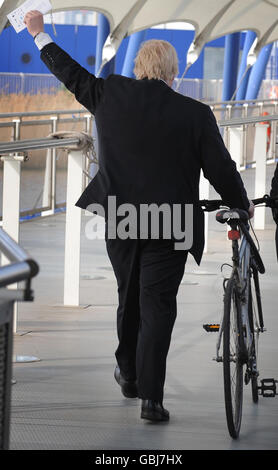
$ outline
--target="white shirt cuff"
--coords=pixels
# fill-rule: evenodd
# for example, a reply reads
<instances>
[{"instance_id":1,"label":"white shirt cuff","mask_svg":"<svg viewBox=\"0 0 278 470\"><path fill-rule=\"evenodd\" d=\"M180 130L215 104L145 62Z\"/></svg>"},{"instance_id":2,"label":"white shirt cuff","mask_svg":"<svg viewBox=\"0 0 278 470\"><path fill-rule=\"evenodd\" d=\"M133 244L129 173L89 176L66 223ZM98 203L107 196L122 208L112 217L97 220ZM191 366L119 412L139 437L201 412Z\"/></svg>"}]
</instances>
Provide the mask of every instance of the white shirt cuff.
<instances>
[{"instance_id":1,"label":"white shirt cuff","mask_svg":"<svg viewBox=\"0 0 278 470\"><path fill-rule=\"evenodd\" d=\"M49 34L44 32L40 32L36 37L34 41L39 50L40 50L45 46L53 41Z\"/></svg>"}]
</instances>

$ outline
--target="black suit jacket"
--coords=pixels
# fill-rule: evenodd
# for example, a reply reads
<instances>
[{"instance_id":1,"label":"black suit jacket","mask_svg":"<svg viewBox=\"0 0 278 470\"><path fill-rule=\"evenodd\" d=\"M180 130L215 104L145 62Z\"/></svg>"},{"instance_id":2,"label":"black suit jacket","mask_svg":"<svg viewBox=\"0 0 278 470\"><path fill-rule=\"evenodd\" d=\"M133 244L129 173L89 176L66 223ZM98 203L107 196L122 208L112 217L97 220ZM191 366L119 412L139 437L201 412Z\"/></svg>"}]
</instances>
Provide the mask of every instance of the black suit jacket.
<instances>
[{"instance_id":1,"label":"black suit jacket","mask_svg":"<svg viewBox=\"0 0 278 470\"><path fill-rule=\"evenodd\" d=\"M199 205L199 181L201 168L207 178L228 206L241 208L248 210L249 202L240 176L233 161L224 145L214 116L209 106L173 91L167 84L160 80L137 80L118 75L110 75L107 79L97 78L82 67L55 43L50 43L41 50L41 58L49 69L95 117L98 135L99 151L99 171L75 204L84 209L94 202L101 203L105 208L108 195L116 196L118 205L127 202L136 205L142 203L170 204L177 203L194 203L194 240L191 252L199 265L201 260L204 244L204 226L203 213Z\"/></svg>"}]
</instances>

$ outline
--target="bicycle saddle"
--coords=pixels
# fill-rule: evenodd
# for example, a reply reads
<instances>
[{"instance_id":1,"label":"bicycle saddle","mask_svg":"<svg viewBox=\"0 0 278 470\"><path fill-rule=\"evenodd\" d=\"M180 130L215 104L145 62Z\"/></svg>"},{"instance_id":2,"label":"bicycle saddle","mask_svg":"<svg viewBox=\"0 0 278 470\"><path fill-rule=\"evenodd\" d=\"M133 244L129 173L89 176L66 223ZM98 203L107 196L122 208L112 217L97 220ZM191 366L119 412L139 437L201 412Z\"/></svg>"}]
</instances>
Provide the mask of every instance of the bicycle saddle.
<instances>
[{"instance_id":1,"label":"bicycle saddle","mask_svg":"<svg viewBox=\"0 0 278 470\"><path fill-rule=\"evenodd\" d=\"M240 220L245 222L249 219L249 215L247 211L240 209L232 209L228 210L224 209L225 210L221 210L216 213L216 220L221 223L223 224L227 222L227 220L232 220L230 219L236 220Z\"/></svg>"}]
</instances>

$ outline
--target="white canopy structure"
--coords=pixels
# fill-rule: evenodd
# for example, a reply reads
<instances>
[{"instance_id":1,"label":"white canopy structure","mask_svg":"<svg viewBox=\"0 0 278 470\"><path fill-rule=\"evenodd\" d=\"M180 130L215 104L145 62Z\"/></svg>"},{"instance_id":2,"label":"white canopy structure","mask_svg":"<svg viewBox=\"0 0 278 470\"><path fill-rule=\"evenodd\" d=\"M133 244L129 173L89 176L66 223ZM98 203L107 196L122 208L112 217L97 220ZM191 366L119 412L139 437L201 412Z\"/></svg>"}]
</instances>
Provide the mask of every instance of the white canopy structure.
<instances>
[{"instance_id":1,"label":"white canopy structure","mask_svg":"<svg viewBox=\"0 0 278 470\"><path fill-rule=\"evenodd\" d=\"M190 52L194 62L205 43L222 36L235 32L246 30L253 30L257 36L257 42L255 50L256 57L262 47L278 39L278 0L152 0L83 0L79 3L75 0L52 0L53 12L78 9L87 9L103 13L108 19L111 32L104 47L104 58L111 59L125 36L158 24L177 21L191 23L195 29L195 36ZM22 4L24 0L4 0L0 10L0 33L7 23L7 14L12 10Z\"/></svg>"}]
</instances>

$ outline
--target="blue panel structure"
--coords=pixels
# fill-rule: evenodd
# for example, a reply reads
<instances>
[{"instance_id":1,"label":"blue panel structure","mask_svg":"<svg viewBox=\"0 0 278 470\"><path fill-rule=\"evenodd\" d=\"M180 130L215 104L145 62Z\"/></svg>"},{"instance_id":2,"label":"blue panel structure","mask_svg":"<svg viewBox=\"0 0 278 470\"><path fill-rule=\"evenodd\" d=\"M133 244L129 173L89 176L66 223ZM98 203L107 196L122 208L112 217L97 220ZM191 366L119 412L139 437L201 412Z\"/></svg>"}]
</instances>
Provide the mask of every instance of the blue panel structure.
<instances>
[{"instance_id":1,"label":"blue panel structure","mask_svg":"<svg viewBox=\"0 0 278 470\"><path fill-rule=\"evenodd\" d=\"M249 70L245 73L247 65L247 56L250 49L256 37L256 33L252 31L248 31L245 37L245 41L244 43L240 66L239 69L237 80L237 87L238 89L236 95L236 100L244 100L246 92L251 69L249 67Z\"/></svg>"},{"instance_id":2,"label":"blue panel structure","mask_svg":"<svg viewBox=\"0 0 278 470\"><path fill-rule=\"evenodd\" d=\"M187 63L186 59L188 50L194 38L194 31L187 31L173 30L172 39L172 43L175 47L178 55L179 63L179 72L178 76L181 77L183 73ZM192 72L192 68L190 68L187 73L185 78L190 78L194 72ZM197 65L197 71L200 63L198 59L198 64L193 64L195 68L195 74L196 72L196 65ZM199 78L198 70L196 75L194 75L194 78Z\"/></svg>"},{"instance_id":3,"label":"blue panel structure","mask_svg":"<svg viewBox=\"0 0 278 470\"><path fill-rule=\"evenodd\" d=\"M96 27L88 26L76 26L75 29L75 52L74 54L78 62L91 73L95 73L96 48L96 41L97 31Z\"/></svg>"},{"instance_id":4,"label":"blue panel structure","mask_svg":"<svg viewBox=\"0 0 278 470\"><path fill-rule=\"evenodd\" d=\"M10 71L10 59L11 53L10 48L11 40L12 28L8 27L8 28L4 29L1 34L0 37L0 72L4 71L6 72Z\"/></svg>"},{"instance_id":5,"label":"blue panel structure","mask_svg":"<svg viewBox=\"0 0 278 470\"><path fill-rule=\"evenodd\" d=\"M43 73L48 74L48 70L39 57L39 52L34 44L32 39L27 31L17 34L13 28L9 27L0 34L0 49L1 53L0 68L1 72ZM56 25L57 37L54 36L52 25L46 24L45 29L51 36L55 42L63 48L76 60L89 71L95 73L98 68L98 62L97 45L97 32L98 28L95 26ZM163 39L168 41L176 48L179 60L179 77L183 73L186 63L186 57L188 49L194 37L194 30L181 30L159 29L155 28L146 30L144 40L153 39ZM115 66L115 73L121 74L123 69L130 38L126 37L122 42L116 54L116 59L112 65L112 74ZM186 78L203 78L204 58L204 52L202 52L199 58L187 72ZM205 47L223 48L225 41L224 36L207 44ZM101 42L104 43L109 30L109 24L105 17L103 22L105 27L102 30L102 35ZM27 62L21 63L21 55L26 52L31 57L25 56L24 58ZM242 47L244 42L244 37L242 33L241 38ZM96 62L95 66L93 65L94 57Z\"/></svg>"},{"instance_id":6,"label":"blue panel structure","mask_svg":"<svg viewBox=\"0 0 278 470\"><path fill-rule=\"evenodd\" d=\"M134 77L134 72L133 74L134 64L134 60L139 49L140 45L145 39L146 35L146 31L142 30L133 34L130 36L127 49L123 66L121 74L127 77L135 78Z\"/></svg>"},{"instance_id":7,"label":"blue panel structure","mask_svg":"<svg viewBox=\"0 0 278 470\"><path fill-rule=\"evenodd\" d=\"M236 89L238 62L240 43L240 33L233 33L226 36L225 45L224 68L223 79L223 83L222 100L226 101L230 100Z\"/></svg>"},{"instance_id":8,"label":"blue panel structure","mask_svg":"<svg viewBox=\"0 0 278 470\"><path fill-rule=\"evenodd\" d=\"M264 78L266 66L270 56L273 44L269 44L264 47L260 52L259 56L256 62L253 66L250 75L247 89L246 93L245 100L249 100L256 99L263 79Z\"/></svg>"},{"instance_id":9,"label":"blue panel structure","mask_svg":"<svg viewBox=\"0 0 278 470\"><path fill-rule=\"evenodd\" d=\"M128 47L129 39L129 37L125 38L124 38L117 52L115 62L115 73L117 74L121 74L123 66L125 59L126 52Z\"/></svg>"},{"instance_id":10,"label":"blue panel structure","mask_svg":"<svg viewBox=\"0 0 278 470\"><path fill-rule=\"evenodd\" d=\"M57 36L54 35L53 29L51 24L45 24L45 31L51 36L54 41L70 55L76 60L78 60L78 57L76 53L75 42L76 38L74 33L75 27L72 25L55 25L56 30L57 32ZM49 73L49 71L42 61L40 61L40 69L39 73ZM33 47L37 48L35 45Z\"/></svg>"},{"instance_id":11,"label":"blue panel structure","mask_svg":"<svg viewBox=\"0 0 278 470\"><path fill-rule=\"evenodd\" d=\"M11 34L10 47L11 54L10 61L10 71L20 73L37 73L40 68L40 60L38 50L34 43L33 39L28 32L26 28L23 31L17 34Z\"/></svg>"}]
</instances>

